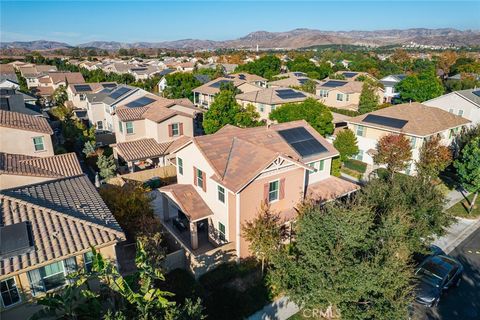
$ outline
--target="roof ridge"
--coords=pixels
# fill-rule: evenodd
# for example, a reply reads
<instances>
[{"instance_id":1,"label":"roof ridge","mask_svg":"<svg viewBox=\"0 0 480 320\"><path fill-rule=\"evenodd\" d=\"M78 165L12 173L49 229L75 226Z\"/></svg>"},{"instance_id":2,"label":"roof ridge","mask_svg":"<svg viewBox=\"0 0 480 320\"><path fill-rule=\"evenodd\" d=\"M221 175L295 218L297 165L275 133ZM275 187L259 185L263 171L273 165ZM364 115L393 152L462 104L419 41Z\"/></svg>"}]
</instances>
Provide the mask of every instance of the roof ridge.
<instances>
[{"instance_id":1,"label":"roof ridge","mask_svg":"<svg viewBox=\"0 0 480 320\"><path fill-rule=\"evenodd\" d=\"M230 160L232 152L234 145L238 138L237 137L233 137L232 142L230 146L229 152L227 158L226 164L222 175L221 178L223 179L225 176Z\"/></svg>"}]
</instances>

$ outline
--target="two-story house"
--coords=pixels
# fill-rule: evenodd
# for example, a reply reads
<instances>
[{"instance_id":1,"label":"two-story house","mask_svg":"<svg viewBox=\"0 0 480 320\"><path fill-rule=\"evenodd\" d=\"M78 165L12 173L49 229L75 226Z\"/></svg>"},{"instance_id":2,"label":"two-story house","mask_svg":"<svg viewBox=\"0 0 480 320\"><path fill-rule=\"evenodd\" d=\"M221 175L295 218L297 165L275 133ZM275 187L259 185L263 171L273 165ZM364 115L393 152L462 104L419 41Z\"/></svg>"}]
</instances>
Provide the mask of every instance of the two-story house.
<instances>
[{"instance_id":1,"label":"two-story house","mask_svg":"<svg viewBox=\"0 0 480 320\"><path fill-rule=\"evenodd\" d=\"M91 83L73 84L69 84L66 90L68 96L68 100L71 104L73 108L78 109L87 109L87 94L94 94L103 90L104 89L108 89L112 90L117 86L117 82L100 82L98 83Z\"/></svg>"},{"instance_id":2,"label":"two-story house","mask_svg":"<svg viewBox=\"0 0 480 320\"><path fill-rule=\"evenodd\" d=\"M125 161L130 171L134 171L138 168L156 166L163 166L169 164L169 160L172 156L171 151L178 143L182 143L186 137L193 137L197 128L196 120L197 115L203 111L196 107L187 99L172 100L149 94L117 107L114 116L116 144L112 145L115 159Z\"/></svg>"},{"instance_id":3,"label":"two-story house","mask_svg":"<svg viewBox=\"0 0 480 320\"><path fill-rule=\"evenodd\" d=\"M319 83L316 87L316 94L320 101L321 101L326 105L330 107L355 111L358 111L361 92L362 92L364 83L360 81L332 80L326 80ZM376 93L380 104L383 100L383 88L377 88Z\"/></svg>"},{"instance_id":4,"label":"two-story house","mask_svg":"<svg viewBox=\"0 0 480 320\"><path fill-rule=\"evenodd\" d=\"M462 117L434 107L429 107L416 102L396 105L359 116L347 119L348 128L356 134L360 151L354 158L370 165L374 164L373 159L378 141L384 136L390 134L403 134L411 141L412 153L412 160L409 166L405 171L406 174L414 174L416 171L414 162L419 160L419 152L424 142L432 136L440 135L442 144L447 145L451 144L455 135L459 133L464 126L471 122Z\"/></svg>"},{"instance_id":5,"label":"two-story house","mask_svg":"<svg viewBox=\"0 0 480 320\"><path fill-rule=\"evenodd\" d=\"M112 88L104 88L103 90L90 94L86 94L87 108L87 114L90 124L96 127L97 131L104 131L115 132L115 127L113 117L117 105L124 104L144 96L149 92L139 88L125 85L119 85Z\"/></svg>"},{"instance_id":6,"label":"two-story house","mask_svg":"<svg viewBox=\"0 0 480 320\"><path fill-rule=\"evenodd\" d=\"M53 131L46 118L17 112L0 110L0 152L28 155L28 156L43 157L52 156L54 152L51 136L53 135Z\"/></svg>"},{"instance_id":7,"label":"two-story house","mask_svg":"<svg viewBox=\"0 0 480 320\"><path fill-rule=\"evenodd\" d=\"M442 109L443 110L463 117L469 120L474 124L480 124L480 89L470 89L455 91L430 100L423 102L424 105Z\"/></svg>"},{"instance_id":8,"label":"two-story house","mask_svg":"<svg viewBox=\"0 0 480 320\"><path fill-rule=\"evenodd\" d=\"M263 204L269 204L271 209L278 212L284 221L295 219L296 213L295 207L307 197L322 202L346 195L358 189L357 185L330 175L332 157L338 156L338 151L305 121L302 120L268 126L249 128L240 128L227 125L214 134L195 137L176 149L177 184L166 186L159 189L163 194L163 204L162 221L172 232L180 234L179 239L184 242L185 249L195 256L202 248L227 244L234 244L234 253L239 259L250 255L247 242L242 235L242 225L255 218Z\"/></svg>"},{"instance_id":9,"label":"two-story house","mask_svg":"<svg viewBox=\"0 0 480 320\"><path fill-rule=\"evenodd\" d=\"M305 73L301 72L288 72L290 73L281 74L277 76L278 80L271 81L268 83L268 87L288 87L299 88L301 87L310 81L318 84L319 82L318 80L314 79L310 79Z\"/></svg>"},{"instance_id":10,"label":"two-story house","mask_svg":"<svg viewBox=\"0 0 480 320\"><path fill-rule=\"evenodd\" d=\"M392 102L393 99L399 97L399 92L396 91L395 86L404 79L405 79L406 75L404 74L392 74L394 75L389 75L379 80L379 82L383 84L384 88L384 102L388 102L388 103Z\"/></svg>"},{"instance_id":11,"label":"two-story house","mask_svg":"<svg viewBox=\"0 0 480 320\"><path fill-rule=\"evenodd\" d=\"M272 111L286 103L298 103L302 102L308 98L315 98L314 95L287 87L272 87L256 91L241 93L235 96L236 99L239 104L245 107L249 104L253 104L260 116L260 120L269 121L269 116Z\"/></svg>"},{"instance_id":12,"label":"two-story house","mask_svg":"<svg viewBox=\"0 0 480 320\"><path fill-rule=\"evenodd\" d=\"M116 263L116 246L118 242L125 240L125 235L119 225L91 182L83 173L75 154L71 153L41 158L18 154L9 154L1 152L0 157L0 204L1 208L0 223L0 285L1 289L0 304L0 319L23 319L33 308L28 302L60 289L68 283L67 275L82 268L89 272L92 264L91 246L95 247L104 257Z\"/></svg>"},{"instance_id":13,"label":"two-story house","mask_svg":"<svg viewBox=\"0 0 480 320\"><path fill-rule=\"evenodd\" d=\"M192 90L194 94L194 104L201 107L208 109L215 98L215 95L219 93L221 86L227 83L232 83L234 87L244 93L261 90L262 88L266 88L266 79L259 76L245 73L240 73L236 74L232 74L225 77L221 77L208 82Z\"/></svg>"}]
</instances>

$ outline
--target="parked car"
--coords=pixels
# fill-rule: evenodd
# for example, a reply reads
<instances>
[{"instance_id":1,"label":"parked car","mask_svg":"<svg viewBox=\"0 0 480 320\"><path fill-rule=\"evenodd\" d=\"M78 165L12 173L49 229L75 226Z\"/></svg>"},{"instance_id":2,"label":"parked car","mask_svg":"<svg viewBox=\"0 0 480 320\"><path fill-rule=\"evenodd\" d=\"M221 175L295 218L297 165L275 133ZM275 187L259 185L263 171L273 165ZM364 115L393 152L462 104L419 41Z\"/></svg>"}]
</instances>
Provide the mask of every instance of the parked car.
<instances>
[{"instance_id":1,"label":"parked car","mask_svg":"<svg viewBox=\"0 0 480 320\"><path fill-rule=\"evenodd\" d=\"M416 266L420 265L424 260L431 256L440 255L446 255L446 254L440 247L433 245L429 245L429 246L425 248L424 252L417 252L413 254L413 259L415 263Z\"/></svg>"},{"instance_id":2,"label":"parked car","mask_svg":"<svg viewBox=\"0 0 480 320\"><path fill-rule=\"evenodd\" d=\"M460 262L453 258L446 255L433 255L428 257L420 264L415 273L418 281L416 288L416 296L415 300L419 303L428 307L436 306L439 303L442 293L453 286L458 286L460 283L464 268Z\"/></svg>"}]
</instances>

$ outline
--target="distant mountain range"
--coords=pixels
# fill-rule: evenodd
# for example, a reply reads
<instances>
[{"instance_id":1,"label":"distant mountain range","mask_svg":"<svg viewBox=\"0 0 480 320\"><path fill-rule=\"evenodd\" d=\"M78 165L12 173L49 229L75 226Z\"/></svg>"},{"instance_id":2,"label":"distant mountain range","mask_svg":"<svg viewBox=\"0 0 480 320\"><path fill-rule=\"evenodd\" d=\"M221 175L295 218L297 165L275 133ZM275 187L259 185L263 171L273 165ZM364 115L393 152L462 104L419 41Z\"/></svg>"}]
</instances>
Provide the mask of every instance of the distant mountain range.
<instances>
[{"instance_id":1,"label":"distant mountain range","mask_svg":"<svg viewBox=\"0 0 480 320\"><path fill-rule=\"evenodd\" d=\"M378 46L406 44L412 42L419 44L445 46L449 45L462 46L480 46L480 31L467 30L463 31L450 28L435 29L415 28L416 29L394 30L360 31L324 31L308 29L297 29L285 32L278 32L256 31L238 39L222 41L187 39L173 41L155 42L142 42L128 43L109 41L97 41L80 44L77 47L86 48L94 48L106 50L112 50L136 48L140 49L151 48L180 49L207 49L230 48L238 49L242 48L253 49L258 45L260 49L272 49L277 48L294 49L320 45L342 44L347 45L369 45ZM42 40L26 42L6 42L0 43L0 49L46 50L71 48L73 46L66 43Z\"/></svg>"}]
</instances>

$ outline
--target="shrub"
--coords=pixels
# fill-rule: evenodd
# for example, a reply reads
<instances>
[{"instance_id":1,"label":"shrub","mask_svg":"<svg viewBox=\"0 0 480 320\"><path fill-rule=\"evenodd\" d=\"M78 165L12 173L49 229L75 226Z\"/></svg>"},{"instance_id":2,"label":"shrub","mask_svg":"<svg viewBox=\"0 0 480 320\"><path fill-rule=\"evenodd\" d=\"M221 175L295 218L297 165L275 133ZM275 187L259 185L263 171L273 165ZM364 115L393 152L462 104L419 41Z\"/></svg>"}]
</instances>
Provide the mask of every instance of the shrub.
<instances>
[{"instance_id":1,"label":"shrub","mask_svg":"<svg viewBox=\"0 0 480 320\"><path fill-rule=\"evenodd\" d=\"M344 167L361 173L365 173L366 172L367 164L358 160L353 159L349 159L344 162Z\"/></svg>"}]
</instances>

